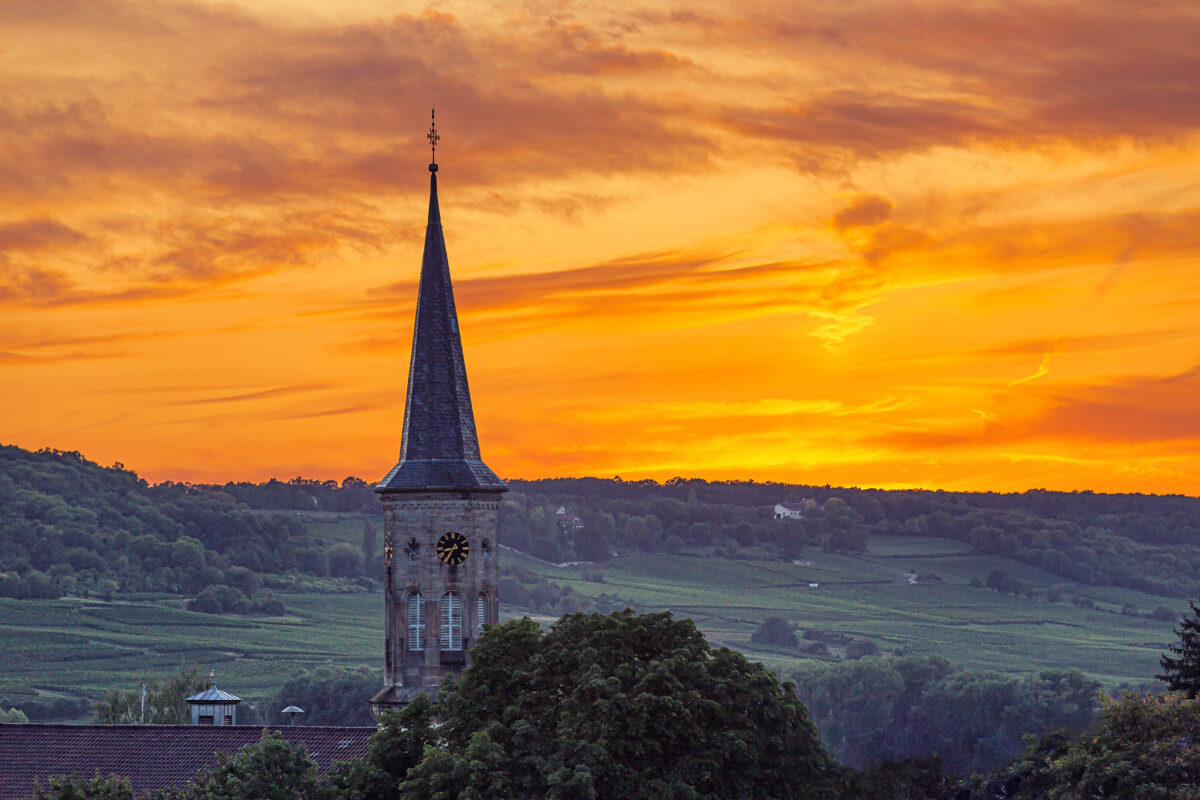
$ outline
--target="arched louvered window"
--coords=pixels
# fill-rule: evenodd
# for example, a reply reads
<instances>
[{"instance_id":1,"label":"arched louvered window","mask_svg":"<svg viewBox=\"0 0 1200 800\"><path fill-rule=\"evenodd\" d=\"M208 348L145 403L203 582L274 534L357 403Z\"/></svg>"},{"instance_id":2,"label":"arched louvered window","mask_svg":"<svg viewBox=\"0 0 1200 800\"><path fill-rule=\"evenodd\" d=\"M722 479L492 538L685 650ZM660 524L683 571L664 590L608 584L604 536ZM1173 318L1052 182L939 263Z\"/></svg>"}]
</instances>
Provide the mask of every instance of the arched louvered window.
<instances>
[{"instance_id":1,"label":"arched louvered window","mask_svg":"<svg viewBox=\"0 0 1200 800\"><path fill-rule=\"evenodd\" d=\"M440 641L442 651L462 651L462 604L460 596L454 592L450 592L443 596L441 603L441 631Z\"/></svg>"},{"instance_id":2,"label":"arched louvered window","mask_svg":"<svg viewBox=\"0 0 1200 800\"><path fill-rule=\"evenodd\" d=\"M475 632L477 639L482 633L486 618L487 599L485 594L479 593L477 601L477 607Z\"/></svg>"},{"instance_id":3,"label":"arched louvered window","mask_svg":"<svg viewBox=\"0 0 1200 800\"><path fill-rule=\"evenodd\" d=\"M422 593L413 591L408 598L408 651L420 651L424 649L425 627L425 608Z\"/></svg>"}]
</instances>

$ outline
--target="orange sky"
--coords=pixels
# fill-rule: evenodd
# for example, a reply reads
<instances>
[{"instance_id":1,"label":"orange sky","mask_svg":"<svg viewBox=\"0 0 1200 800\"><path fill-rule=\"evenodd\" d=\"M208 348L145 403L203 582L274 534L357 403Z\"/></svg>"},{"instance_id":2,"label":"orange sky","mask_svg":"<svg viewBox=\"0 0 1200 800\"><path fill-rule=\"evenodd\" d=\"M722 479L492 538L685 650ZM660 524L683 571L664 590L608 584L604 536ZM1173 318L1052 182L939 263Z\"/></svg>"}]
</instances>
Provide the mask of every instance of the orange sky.
<instances>
[{"instance_id":1,"label":"orange sky","mask_svg":"<svg viewBox=\"0 0 1200 800\"><path fill-rule=\"evenodd\" d=\"M120 461L152 480L382 477L397 455L427 191L428 108L438 106L441 204L484 458L500 475L747 478L884 487L1200 492L1200 8L1193 2L715 2L406 3L378 0L5 0L0 18L0 443L77 450L104 464Z\"/></svg>"}]
</instances>

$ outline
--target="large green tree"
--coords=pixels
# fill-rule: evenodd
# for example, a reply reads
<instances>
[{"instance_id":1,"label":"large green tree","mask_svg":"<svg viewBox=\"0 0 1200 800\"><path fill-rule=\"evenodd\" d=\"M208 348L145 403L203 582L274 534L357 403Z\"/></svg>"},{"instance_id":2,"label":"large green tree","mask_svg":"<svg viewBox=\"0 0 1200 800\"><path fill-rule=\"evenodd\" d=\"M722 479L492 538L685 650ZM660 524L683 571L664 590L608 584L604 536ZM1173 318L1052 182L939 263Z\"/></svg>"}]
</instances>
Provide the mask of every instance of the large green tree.
<instances>
[{"instance_id":1,"label":"large green tree","mask_svg":"<svg viewBox=\"0 0 1200 800\"><path fill-rule=\"evenodd\" d=\"M473 666L441 694L436 712L441 721L435 738L401 786L401 796L415 800L450 798L548 798L560 800L591 798L721 800L725 798L794 799L830 796L840 771L822 747L802 703L766 669L725 648L712 649L690 620L674 620L669 613L642 615L628 611L607 615L567 614L546 631L527 618L491 628L472 651Z\"/></svg>"},{"instance_id":2,"label":"large green tree","mask_svg":"<svg viewBox=\"0 0 1200 800\"><path fill-rule=\"evenodd\" d=\"M1160 664L1162 671L1157 677L1167 685L1170 690L1185 692L1189 698L1195 698L1200 692L1200 609L1195 602L1189 602L1192 614L1183 617L1174 632L1179 638L1179 642L1168 647L1169 652L1160 656Z\"/></svg>"},{"instance_id":3,"label":"large green tree","mask_svg":"<svg viewBox=\"0 0 1200 800\"><path fill-rule=\"evenodd\" d=\"M185 786L156 793L155 800L321 800L330 794L317 777L318 766L302 747L288 743L279 732L265 729L259 742L242 748L233 755L219 753L217 766L199 772L194 780Z\"/></svg>"}]
</instances>

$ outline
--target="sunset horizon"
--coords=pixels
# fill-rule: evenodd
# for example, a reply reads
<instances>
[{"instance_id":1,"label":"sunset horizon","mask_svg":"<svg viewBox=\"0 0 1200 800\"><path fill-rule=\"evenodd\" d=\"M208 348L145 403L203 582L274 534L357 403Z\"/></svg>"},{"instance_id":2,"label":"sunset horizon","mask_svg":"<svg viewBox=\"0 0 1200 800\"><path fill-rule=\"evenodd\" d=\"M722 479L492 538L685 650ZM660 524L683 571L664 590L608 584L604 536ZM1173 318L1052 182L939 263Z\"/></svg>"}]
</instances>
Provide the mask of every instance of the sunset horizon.
<instances>
[{"instance_id":1,"label":"sunset horizon","mask_svg":"<svg viewBox=\"0 0 1200 800\"><path fill-rule=\"evenodd\" d=\"M100 464L119 462L152 482L381 479L398 455L428 196L430 108L436 107L441 211L482 458L501 478L686 478L949 491L1081 491L1200 495L1200 69L1200 12L1185 3L898 4L702 3L672 10L650 3L446 3L73 0L0 6L0 193L6 201L0 216L0 444L75 451Z\"/></svg>"}]
</instances>

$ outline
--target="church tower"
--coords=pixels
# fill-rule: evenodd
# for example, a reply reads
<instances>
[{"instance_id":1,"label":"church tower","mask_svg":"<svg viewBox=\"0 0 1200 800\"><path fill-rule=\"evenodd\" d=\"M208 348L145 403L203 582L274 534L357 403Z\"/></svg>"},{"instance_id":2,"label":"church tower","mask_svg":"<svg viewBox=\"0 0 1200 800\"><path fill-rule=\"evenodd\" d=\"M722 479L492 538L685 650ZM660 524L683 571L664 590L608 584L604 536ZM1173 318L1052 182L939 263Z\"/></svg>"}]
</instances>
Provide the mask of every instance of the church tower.
<instances>
[{"instance_id":1,"label":"church tower","mask_svg":"<svg viewBox=\"0 0 1200 800\"><path fill-rule=\"evenodd\" d=\"M469 662L469 651L485 625L498 622L498 498L508 487L482 462L474 420L438 203L436 159L429 166L431 177L428 220L417 302L399 463L374 487L382 498L384 514L385 624L384 689L370 700L374 712L405 704L418 692L436 693L445 674L461 671ZM428 137L436 148L437 132L432 125Z\"/></svg>"}]
</instances>

